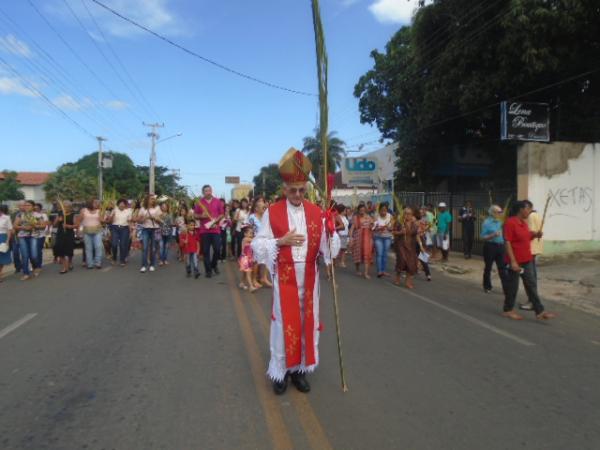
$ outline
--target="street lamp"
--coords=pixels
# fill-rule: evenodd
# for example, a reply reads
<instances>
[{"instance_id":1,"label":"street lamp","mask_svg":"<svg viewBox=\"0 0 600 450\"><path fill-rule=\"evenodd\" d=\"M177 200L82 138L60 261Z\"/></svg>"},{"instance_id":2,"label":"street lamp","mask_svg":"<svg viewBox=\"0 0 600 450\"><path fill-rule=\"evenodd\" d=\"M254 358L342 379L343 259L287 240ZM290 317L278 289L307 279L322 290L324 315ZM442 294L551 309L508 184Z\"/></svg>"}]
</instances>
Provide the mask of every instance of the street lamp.
<instances>
[{"instance_id":1,"label":"street lamp","mask_svg":"<svg viewBox=\"0 0 600 450\"><path fill-rule=\"evenodd\" d=\"M178 133L176 134L160 140L156 143L159 143L167 141L167 140L182 136L183 133Z\"/></svg>"}]
</instances>

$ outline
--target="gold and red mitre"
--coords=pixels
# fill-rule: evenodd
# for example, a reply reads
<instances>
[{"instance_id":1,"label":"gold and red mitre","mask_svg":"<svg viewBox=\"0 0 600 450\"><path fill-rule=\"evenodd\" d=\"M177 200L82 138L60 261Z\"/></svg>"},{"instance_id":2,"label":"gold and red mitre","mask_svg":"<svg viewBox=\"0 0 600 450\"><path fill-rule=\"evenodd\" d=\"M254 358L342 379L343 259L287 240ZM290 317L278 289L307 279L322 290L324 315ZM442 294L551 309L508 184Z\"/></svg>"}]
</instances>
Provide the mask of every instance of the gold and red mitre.
<instances>
[{"instance_id":1,"label":"gold and red mitre","mask_svg":"<svg viewBox=\"0 0 600 450\"><path fill-rule=\"evenodd\" d=\"M309 177L312 167L310 160L300 151L292 147L285 153L279 163L279 171L281 177L285 183L300 183L309 181Z\"/></svg>"}]
</instances>

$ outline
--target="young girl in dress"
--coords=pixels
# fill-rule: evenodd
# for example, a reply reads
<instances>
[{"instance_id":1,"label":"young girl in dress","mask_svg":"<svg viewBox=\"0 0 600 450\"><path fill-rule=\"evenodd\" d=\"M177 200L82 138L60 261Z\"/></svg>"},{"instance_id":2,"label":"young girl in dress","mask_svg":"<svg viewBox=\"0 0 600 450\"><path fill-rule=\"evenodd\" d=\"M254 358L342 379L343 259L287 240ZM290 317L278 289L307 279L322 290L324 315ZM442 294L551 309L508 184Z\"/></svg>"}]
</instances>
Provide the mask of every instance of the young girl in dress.
<instances>
[{"instance_id":1,"label":"young girl in dress","mask_svg":"<svg viewBox=\"0 0 600 450\"><path fill-rule=\"evenodd\" d=\"M254 259L251 244L254 234L253 227L247 225L242 230L244 236L241 245L242 250L239 259L239 266L242 277L239 286L241 289L248 290L251 292L257 291L258 287L253 279L253 274L256 263Z\"/></svg>"}]
</instances>

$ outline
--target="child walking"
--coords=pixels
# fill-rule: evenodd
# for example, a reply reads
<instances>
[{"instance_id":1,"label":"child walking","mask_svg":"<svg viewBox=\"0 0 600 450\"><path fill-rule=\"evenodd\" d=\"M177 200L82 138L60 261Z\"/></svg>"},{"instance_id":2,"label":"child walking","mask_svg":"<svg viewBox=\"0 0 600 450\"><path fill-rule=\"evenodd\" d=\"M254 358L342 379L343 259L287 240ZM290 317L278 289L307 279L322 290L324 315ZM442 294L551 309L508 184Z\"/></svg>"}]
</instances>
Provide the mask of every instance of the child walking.
<instances>
[{"instance_id":1,"label":"child walking","mask_svg":"<svg viewBox=\"0 0 600 450\"><path fill-rule=\"evenodd\" d=\"M186 272L188 277L190 277L193 270L196 280L200 275L198 265L198 259L199 243L194 220L187 220L187 230L180 234L180 244L184 254L186 265Z\"/></svg>"},{"instance_id":2,"label":"child walking","mask_svg":"<svg viewBox=\"0 0 600 450\"><path fill-rule=\"evenodd\" d=\"M239 266L242 277L239 286L242 289L252 292L256 291L258 288L254 282L253 277L254 268L256 264L253 255L251 244L253 237L253 228L250 226L246 226L242 229L243 235L241 254L239 258Z\"/></svg>"}]
</instances>

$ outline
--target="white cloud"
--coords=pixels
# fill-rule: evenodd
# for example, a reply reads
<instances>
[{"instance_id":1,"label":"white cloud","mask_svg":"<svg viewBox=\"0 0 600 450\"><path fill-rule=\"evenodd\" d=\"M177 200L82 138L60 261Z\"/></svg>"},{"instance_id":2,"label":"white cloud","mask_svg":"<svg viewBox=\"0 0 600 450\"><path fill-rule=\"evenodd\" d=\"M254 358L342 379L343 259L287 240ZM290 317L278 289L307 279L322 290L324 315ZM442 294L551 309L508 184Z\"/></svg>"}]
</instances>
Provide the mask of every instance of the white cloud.
<instances>
[{"instance_id":1,"label":"white cloud","mask_svg":"<svg viewBox=\"0 0 600 450\"><path fill-rule=\"evenodd\" d=\"M117 110L122 110L126 109L130 106L127 102L120 100L112 100L105 102L105 106L110 109Z\"/></svg>"},{"instance_id":2,"label":"white cloud","mask_svg":"<svg viewBox=\"0 0 600 450\"><path fill-rule=\"evenodd\" d=\"M418 5L418 0L375 0L368 8L378 21L384 23L409 23L412 17L413 12Z\"/></svg>"},{"instance_id":3,"label":"white cloud","mask_svg":"<svg viewBox=\"0 0 600 450\"><path fill-rule=\"evenodd\" d=\"M4 76L0 76L0 94L7 95L20 95L30 97L37 97L38 95L28 88L20 79L12 77Z\"/></svg>"},{"instance_id":4,"label":"white cloud","mask_svg":"<svg viewBox=\"0 0 600 450\"><path fill-rule=\"evenodd\" d=\"M67 94L63 94L53 99L53 104L59 108L68 110L73 111L77 111L89 108L93 106L93 102L88 98L83 98L82 100L78 100Z\"/></svg>"},{"instance_id":5,"label":"white cloud","mask_svg":"<svg viewBox=\"0 0 600 450\"><path fill-rule=\"evenodd\" d=\"M140 24L160 33L175 35L185 33L181 18L176 15L172 6L175 0L103 0L104 4ZM109 11L91 2L87 2L88 8L106 35L118 37L129 37L141 35L145 32L113 14ZM70 3L71 7L83 22L93 39L101 40L94 25L89 16L87 11L80 1ZM63 4L48 1L45 9L50 13L56 15L78 27L79 27L69 10Z\"/></svg>"},{"instance_id":6,"label":"white cloud","mask_svg":"<svg viewBox=\"0 0 600 450\"><path fill-rule=\"evenodd\" d=\"M25 42L21 41L15 36L11 34L9 34L3 37L0 36L0 48L5 52L16 55L26 58L32 58L33 54L28 46Z\"/></svg>"}]
</instances>

